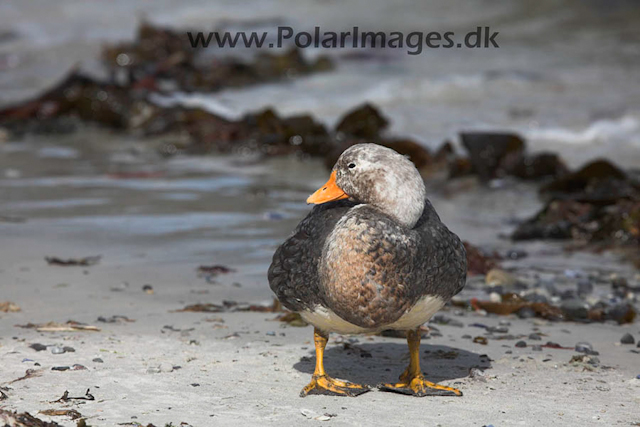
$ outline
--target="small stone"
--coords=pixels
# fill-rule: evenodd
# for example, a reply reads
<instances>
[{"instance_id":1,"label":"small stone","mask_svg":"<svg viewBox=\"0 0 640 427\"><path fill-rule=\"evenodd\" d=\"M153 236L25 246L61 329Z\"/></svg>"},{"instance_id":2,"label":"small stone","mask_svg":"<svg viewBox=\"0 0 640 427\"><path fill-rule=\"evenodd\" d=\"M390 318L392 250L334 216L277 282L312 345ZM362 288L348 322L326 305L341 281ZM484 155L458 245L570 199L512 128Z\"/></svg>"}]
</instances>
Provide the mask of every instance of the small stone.
<instances>
[{"instance_id":1,"label":"small stone","mask_svg":"<svg viewBox=\"0 0 640 427\"><path fill-rule=\"evenodd\" d=\"M587 342L580 342L575 345L575 351L579 352L580 353L591 354L593 350L593 348L591 344Z\"/></svg>"},{"instance_id":2,"label":"small stone","mask_svg":"<svg viewBox=\"0 0 640 427\"><path fill-rule=\"evenodd\" d=\"M46 350L47 348L47 346L37 343L33 343L35 344L31 344L29 347L33 349L37 352Z\"/></svg>"},{"instance_id":3,"label":"small stone","mask_svg":"<svg viewBox=\"0 0 640 427\"><path fill-rule=\"evenodd\" d=\"M55 371L66 371L70 369L70 367L68 366L55 366L57 367L52 367L52 370Z\"/></svg>"},{"instance_id":4,"label":"small stone","mask_svg":"<svg viewBox=\"0 0 640 427\"><path fill-rule=\"evenodd\" d=\"M530 307L524 307L517 311L517 313L518 317L522 319L526 319L535 317L535 311Z\"/></svg>"},{"instance_id":5,"label":"small stone","mask_svg":"<svg viewBox=\"0 0 640 427\"><path fill-rule=\"evenodd\" d=\"M625 333L621 339L620 342L623 344L634 344L635 342L635 340L633 336L629 333Z\"/></svg>"},{"instance_id":6,"label":"small stone","mask_svg":"<svg viewBox=\"0 0 640 427\"><path fill-rule=\"evenodd\" d=\"M61 354L65 353L65 350L61 347L53 346L55 347L51 347L51 353L54 354Z\"/></svg>"},{"instance_id":7,"label":"small stone","mask_svg":"<svg viewBox=\"0 0 640 427\"><path fill-rule=\"evenodd\" d=\"M526 342L521 340L522 341L518 341L515 345L515 347L522 348L527 347L527 343Z\"/></svg>"},{"instance_id":8,"label":"small stone","mask_svg":"<svg viewBox=\"0 0 640 427\"><path fill-rule=\"evenodd\" d=\"M84 365L78 364L74 364L71 369L76 371L79 370L87 370L87 369Z\"/></svg>"},{"instance_id":9,"label":"small stone","mask_svg":"<svg viewBox=\"0 0 640 427\"><path fill-rule=\"evenodd\" d=\"M578 363L588 364L597 367L600 363L600 361L598 357L588 355L584 355L580 354L582 355L573 355L569 363L575 364Z\"/></svg>"},{"instance_id":10,"label":"small stone","mask_svg":"<svg viewBox=\"0 0 640 427\"><path fill-rule=\"evenodd\" d=\"M464 327L464 325L461 321L454 319L450 319L448 325L456 327Z\"/></svg>"},{"instance_id":11,"label":"small stone","mask_svg":"<svg viewBox=\"0 0 640 427\"><path fill-rule=\"evenodd\" d=\"M506 327L502 326L498 326L496 327L488 327L487 330L488 332L493 333L508 333L509 329Z\"/></svg>"},{"instance_id":12,"label":"small stone","mask_svg":"<svg viewBox=\"0 0 640 427\"><path fill-rule=\"evenodd\" d=\"M532 351L542 351L542 346L540 345L533 345L532 347Z\"/></svg>"},{"instance_id":13,"label":"small stone","mask_svg":"<svg viewBox=\"0 0 640 427\"><path fill-rule=\"evenodd\" d=\"M530 340L534 340L538 341L542 339L542 338L539 334L535 333L531 333L528 337Z\"/></svg>"},{"instance_id":14,"label":"small stone","mask_svg":"<svg viewBox=\"0 0 640 427\"><path fill-rule=\"evenodd\" d=\"M517 280L515 276L505 271L500 269L494 268L489 271L486 276L485 279L486 284L492 286L513 286Z\"/></svg>"},{"instance_id":15,"label":"small stone","mask_svg":"<svg viewBox=\"0 0 640 427\"><path fill-rule=\"evenodd\" d=\"M468 334L465 334L464 336L463 334L461 338L464 339L472 339L472 336ZM640 342L639 343L640 345Z\"/></svg>"},{"instance_id":16,"label":"small stone","mask_svg":"<svg viewBox=\"0 0 640 427\"><path fill-rule=\"evenodd\" d=\"M499 325L504 326L510 326L511 324L511 322L506 320L501 320L499 323Z\"/></svg>"},{"instance_id":17,"label":"small stone","mask_svg":"<svg viewBox=\"0 0 640 427\"><path fill-rule=\"evenodd\" d=\"M276 336L276 333L273 331L269 331L265 333L267 334L265 335L270 336Z\"/></svg>"},{"instance_id":18,"label":"small stone","mask_svg":"<svg viewBox=\"0 0 640 427\"><path fill-rule=\"evenodd\" d=\"M577 285L577 294L583 296L590 295L593 291L594 287L590 280L588 279L580 279Z\"/></svg>"},{"instance_id":19,"label":"small stone","mask_svg":"<svg viewBox=\"0 0 640 427\"><path fill-rule=\"evenodd\" d=\"M76 351L73 347L65 346L62 348L64 351L65 352L74 352Z\"/></svg>"},{"instance_id":20,"label":"small stone","mask_svg":"<svg viewBox=\"0 0 640 427\"><path fill-rule=\"evenodd\" d=\"M575 298L571 298L562 302L561 307L560 307L567 320L581 319L585 319L588 317L588 313L589 305L585 302L579 299Z\"/></svg>"},{"instance_id":21,"label":"small stone","mask_svg":"<svg viewBox=\"0 0 640 427\"><path fill-rule=\"evenodd\" d=\"M148 294L153 294L154 292L153 287L149 284L145 284L142 288L143 291Z\"/></svg>"},{"instance_id":22,"label":"small stone","mask_svg":"<svg viewBox=\"0 0 640 427\"><path fill-rule=\"evenodd\" d=\"M103 359L99 358L95 358L91 360L94 362L97 363L104 363Z\"/></svg>"},{"instance_id":23,"label":"small stone","mask_svg":"<svg viewBox=\"0 0 640 427\"><path fill-rule=\"evenodd\" d=\"M471 368L469 372L469 377L472 379L478 380L483 382L487 381L485 372L482 370L478 368Z\"/></svg>"}]
</instances>

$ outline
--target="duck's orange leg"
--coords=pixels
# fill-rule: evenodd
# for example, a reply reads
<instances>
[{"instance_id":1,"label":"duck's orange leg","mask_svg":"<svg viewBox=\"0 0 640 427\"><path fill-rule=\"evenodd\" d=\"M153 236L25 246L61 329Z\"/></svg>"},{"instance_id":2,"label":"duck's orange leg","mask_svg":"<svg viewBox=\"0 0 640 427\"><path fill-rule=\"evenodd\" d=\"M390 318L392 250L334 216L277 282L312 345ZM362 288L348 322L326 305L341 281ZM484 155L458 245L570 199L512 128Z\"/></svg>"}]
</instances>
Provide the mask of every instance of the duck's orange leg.
<instances>
[{"instance_id":1,"label":"duck's orange leg","mask_svg":"<svg viewBox=\"0 0 640 427\"><path fill-rule=\"evenodd\" d=\"M462 396L462 392L454 388L440 385L426 380L423 375L420 369L420 352L419 354L421 334L419 330L408 331L407 338L410 354L410 364L399 378L401 382L394 384L383 384L379 386L379 390L402 393L420 397L425 396Z\"/></svg>"},{"instance_id":2,"label":"duck's orange leg","mask_svg":"<svg viewBox=\"0 0 640 427\"><path fill-rule=\"evenodd\" d=\"M324 350L328 341L328 333L325 333L316 328L314 331L314 339L316 354L316 364L314 373L311 381L308 385L304 387L300 394L301 398L311 394L321 394L345 396L357 396L371 390L368 386L356 384L335 379L328 376L325 371L323 362Z\"/></svg>"}]
</instances>

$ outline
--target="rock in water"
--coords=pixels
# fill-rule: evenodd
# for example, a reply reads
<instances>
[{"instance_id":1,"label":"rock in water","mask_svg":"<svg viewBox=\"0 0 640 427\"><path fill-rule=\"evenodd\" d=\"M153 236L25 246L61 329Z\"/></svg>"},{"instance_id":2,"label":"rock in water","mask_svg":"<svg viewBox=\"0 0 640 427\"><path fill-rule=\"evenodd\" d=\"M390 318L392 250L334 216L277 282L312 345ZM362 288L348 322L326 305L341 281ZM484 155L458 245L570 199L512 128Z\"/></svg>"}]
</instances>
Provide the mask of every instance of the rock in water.
<instances>
[{"instance_id":1,"label":"rock in water","mask_svg":"<svg viewBox=\"0 0 640 427\"><path fill-rule=\"evenodd\" d=\"M623 344L634 344L635 342L635 340L633 336L629 333L625 333L621 339L620 342Z\"/></svg>"}]
</instances>

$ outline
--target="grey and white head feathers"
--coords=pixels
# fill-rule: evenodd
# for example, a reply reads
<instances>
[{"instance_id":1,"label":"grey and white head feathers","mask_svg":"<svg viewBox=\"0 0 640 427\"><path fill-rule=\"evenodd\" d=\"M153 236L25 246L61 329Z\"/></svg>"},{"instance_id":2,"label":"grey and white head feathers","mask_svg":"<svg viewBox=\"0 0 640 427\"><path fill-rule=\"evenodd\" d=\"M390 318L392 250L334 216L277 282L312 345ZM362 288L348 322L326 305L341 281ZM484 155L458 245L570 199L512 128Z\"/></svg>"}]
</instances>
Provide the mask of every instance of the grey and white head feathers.
<instances>
[{"instance_id":1,"label":"grey and white head feathers","mask_svg":"<svg viewBox=\"0 0 640 427\"><path fill-rule=\"evenodd\" d=\"M369 204L379 209L405 226L411 228L415 225L421 216L425 205L426 191L423 180L413 163L409 159L393 150L373 143L356 144L344 151L336 163L333 169L336 173L336 183L342 190L352 198L362 203Z\"/></svg>"}]
</instances>

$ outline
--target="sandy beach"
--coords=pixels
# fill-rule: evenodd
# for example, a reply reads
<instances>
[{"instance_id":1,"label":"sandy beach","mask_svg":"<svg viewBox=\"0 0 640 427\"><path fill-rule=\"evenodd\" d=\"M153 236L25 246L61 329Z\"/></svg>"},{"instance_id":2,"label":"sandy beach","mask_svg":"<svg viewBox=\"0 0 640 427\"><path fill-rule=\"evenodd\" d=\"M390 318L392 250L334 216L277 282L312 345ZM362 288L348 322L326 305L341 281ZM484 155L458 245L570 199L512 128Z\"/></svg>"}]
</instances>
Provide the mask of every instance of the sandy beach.
<instances>
[{"instance_id":1,"label":"sandy beach","mask_svg":"<svg viewBox=\"0 0 640 427\"><path fill-rule=\"evenodd\" d=\"M430 379L460 388L465 396L416 398L373 390L356 398L319 396L297 397L313 371L312 327L292 327L275 320L276 314L248 312L210 313L173 312L195 302L217 302L236 295L230 282L211 286L195 276L194 265L182 263L160 264L145 261L138 253L119 253L121 259L140 259L133 262L112 261L107 254L99 264L88 268L47 266L44 255L84 249L75 244L11 238L3 241L5 249L2 263L3 295L21 306L22 312L2 314L0 321L0 383L8 398L1 403L4 409L25 412L69 426L77 424L66 416L48 417L38 413L48 410L77 410L91 426L127 425L231 425L239 422L249 425L298 425L323 421L333 425L408 425L630 425L638 421L640 386L636 345L620 345L620 337L627 332L639 337L638 323L623 327L606 324L587 325L512 317L490 317L447 310L443 313L464 326L432 325L442 334L424 340L421 348L423 367ZM338 377L373 385L395 379L407 362L408 352L403 338L333 336L327 348L327 370ZM29 323L66 322L71 320L97 326L101 331L43 332L15 327ZM486 330L471 325L479 323L494 328L506 324L509 332L527 342L527 348L515 347L516 340L497 340L491 334L485 346L463 336L487 336ZM598 353L599 363L572 362L575 343L588 341ZM72 397L83 397L88 388L95 399L56 402L67 390ZM532 348L550 341L572 349ZM62 354L52 354L53 348L73 348ZM153 294L143 292L144 284L152 284ZM30 347L37 343L48 347L40 352ZM99 322L99 316L107 320L116 315L115 323ZM541 340L528 339L531 333L538 333ZM72 367L65 371L53 370L61 366Z\"/></svg>"}]
</instances>

